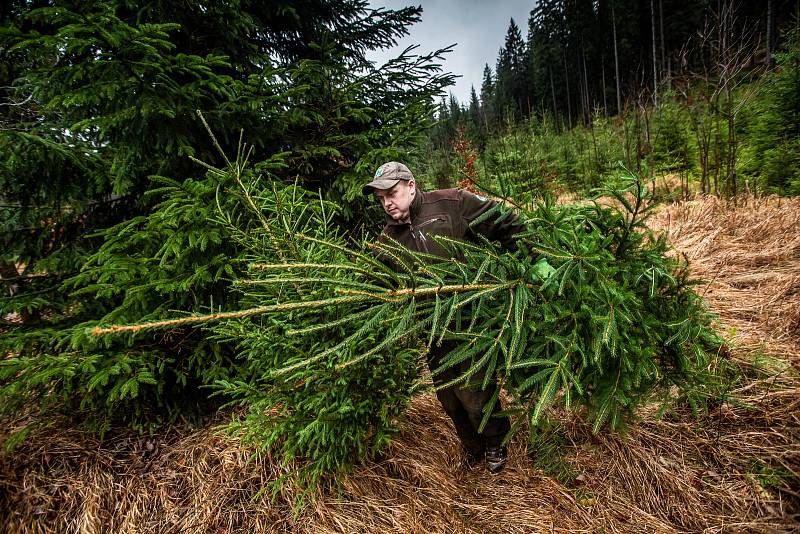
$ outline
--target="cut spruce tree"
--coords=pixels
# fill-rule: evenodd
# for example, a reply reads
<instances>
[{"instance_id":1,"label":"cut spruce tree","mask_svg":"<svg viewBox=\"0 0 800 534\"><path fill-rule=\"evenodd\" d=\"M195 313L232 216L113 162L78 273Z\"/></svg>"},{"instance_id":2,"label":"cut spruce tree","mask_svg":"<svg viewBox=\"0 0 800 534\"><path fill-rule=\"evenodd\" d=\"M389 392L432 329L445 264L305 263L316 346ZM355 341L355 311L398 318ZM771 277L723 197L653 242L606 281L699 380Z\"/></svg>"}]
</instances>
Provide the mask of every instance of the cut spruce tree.
<instances>
[{"instance_id":1,"label":"cut spruce tree","mask_svg":"<svg viewBox=\"0 0 800 534\"><path fill-rule=\"evenodd\" d=\"M192 326L211 330L216 338L235 345L239 361L238 378L217 381L217 389L248 409L236 426L247 440L281 460L292 475L307 483L379 450L398 427L399 416L421 382L417 355L448 338L461 342L433 373L469 361L468 370L457 379L484 388L495 376L511 399L509 410L516 415L512 434L526 422L534 429L548 419L550 406L562 406L582 413L596 431L621 428L640 405L658 402L665 409L678 403L696 410L718 392L715 371L720 340L711 328L713 318L693 289L686 268L671 253L664 237L655 235L643 224L647 213L643 185L631 178L623 190L607 192L617 208L594 202L562 206L543 201L518 210L527 230L517 235L517 251L505 251L489 241L476 244L436 237L457 259L448 260L409 251L390 241L367 241L354 246L331 221L336 207L298 188L272 184L273 195L257 195L250 192L270 190L266 183L243 183L240 164L209 172L240 183L242 200L259 225L240 226L241 215L220 212L220 222L248 254L247 273L236 280L242 310L131 325L97 325L91 334L101 338ZM483 217L511 217L511 210L500 204Z\"/></svg>"}]
</instances>

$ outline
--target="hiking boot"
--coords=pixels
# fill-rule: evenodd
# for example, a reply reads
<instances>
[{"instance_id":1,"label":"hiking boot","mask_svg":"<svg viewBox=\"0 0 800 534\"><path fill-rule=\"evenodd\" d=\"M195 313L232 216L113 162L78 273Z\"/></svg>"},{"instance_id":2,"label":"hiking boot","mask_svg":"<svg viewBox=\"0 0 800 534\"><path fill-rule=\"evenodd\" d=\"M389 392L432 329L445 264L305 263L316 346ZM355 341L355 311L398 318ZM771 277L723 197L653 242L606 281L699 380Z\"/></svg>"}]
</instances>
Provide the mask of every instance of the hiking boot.
<instances>
[{"instance_id":1,"label":"hiking boot","mask_svg":"<svg viewBox=\"0 0 800 534\"><path fill-rule=\"evenodd\" d=\"M504 467L507 460L507 447L495 446L497 447L487 447L485 454L485 461L488 471L493 474L500 472Z\"/></svg>"}]
</instances>

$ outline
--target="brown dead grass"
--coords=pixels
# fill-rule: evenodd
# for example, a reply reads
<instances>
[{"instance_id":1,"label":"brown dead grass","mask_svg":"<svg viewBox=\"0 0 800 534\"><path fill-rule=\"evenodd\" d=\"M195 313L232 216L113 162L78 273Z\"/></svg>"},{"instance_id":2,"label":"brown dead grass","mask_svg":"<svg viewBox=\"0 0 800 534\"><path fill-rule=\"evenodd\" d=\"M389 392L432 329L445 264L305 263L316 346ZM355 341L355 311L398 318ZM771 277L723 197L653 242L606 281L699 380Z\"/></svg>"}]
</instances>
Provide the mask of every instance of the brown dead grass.
<instances>
[{"instance_id":1,"label":"brown dead grass","mask_svg":"<svg viewBox=\"0 0 800 534\"><path fill-rule=\"evenodd\" d=\"M727 327L735 330L734 341L744 348L762 350L773 356L784 358L800 370L800 200L774 197L750 200L748 206L736 207L712 196L665 206L651 221L651 226L668 232L669 239L675 249L689 260L693 275L706 281L698 290Z\"/></svg>"},{"instance_id":2,"label":"brown dead grass","mask_svg":"<svg viewBox=\"0 0 800 534\"><path fill-rule=\"evenodd\" d=\"M340 478L338 490L319 491L311 504L294 514L291 506L296 495L288 492L273 499L258 492L281 471L268 457L250 461L250 451L216 429L218 421L201 430L173 428L152 439L122 433L102 443L66 428L40 432L11 455L0 458L0 532L132 532L288 532L307 533L392 532L403 533L582 532L628 533L651 532L795 532L800 530L800 401L798 311L800 265L800 201L770 199L742 208L731 208L711 198L665 206L651 224L667 231L679 252L687 254L696 275L709 281L699 288L726 326L736 328L734 356L747 376L733 393L734 401L718 405L700 419L680 413L661 419L645 416L624 435L594 435L577 417L561 416L565 459L577 477L567 486L541 472L526 452L527 442L520 435L511 445L509 465L499 476L461 468L462 454L451 425L430 393L413 401L401 435L381 457Z\"/></svg>"}]
</instances>

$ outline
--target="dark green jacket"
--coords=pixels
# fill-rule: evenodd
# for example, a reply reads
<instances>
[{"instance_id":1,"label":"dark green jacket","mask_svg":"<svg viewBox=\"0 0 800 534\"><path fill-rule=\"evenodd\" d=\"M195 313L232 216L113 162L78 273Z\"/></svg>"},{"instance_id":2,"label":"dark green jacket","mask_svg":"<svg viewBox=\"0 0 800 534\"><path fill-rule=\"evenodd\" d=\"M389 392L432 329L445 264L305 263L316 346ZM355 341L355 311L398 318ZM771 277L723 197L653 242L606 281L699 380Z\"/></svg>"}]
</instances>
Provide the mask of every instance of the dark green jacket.
<instances>
[{"instance_id":1,"label":"dark green jacket","mask_svg":"<svg viewBox=\"0 0 800 534\"><path fill-rule=\"evenodd\" d=\"M497 203L460 189L445 189L425 192L418 190L410 209L410 223L401 223L386 215L386 224L383 233L392 238L411 250L433 254L442 257L448 257L449 253L436 243L430 236L441 235L469 241L477 242L476 234L482 235L492 241L498 241L505 249L515 250L513 235L524 229L515 213L500 223L495 222L499 214L470 227L470 223Z\"/></svg>"}]
</instances>

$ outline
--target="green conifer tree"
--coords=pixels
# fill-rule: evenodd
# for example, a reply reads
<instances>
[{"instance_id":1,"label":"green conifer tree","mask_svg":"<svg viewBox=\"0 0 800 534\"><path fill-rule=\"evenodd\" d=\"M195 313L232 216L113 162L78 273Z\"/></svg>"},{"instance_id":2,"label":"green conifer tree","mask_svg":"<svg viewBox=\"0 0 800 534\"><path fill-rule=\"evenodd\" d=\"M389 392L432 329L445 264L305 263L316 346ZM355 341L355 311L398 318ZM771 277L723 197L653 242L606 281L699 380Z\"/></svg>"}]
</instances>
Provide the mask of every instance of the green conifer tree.
<instances>
[{"instance_id":1,"label":"green conifer tree","mask_svg":"<svg viewBox=\"0 0 800 534\"><path fill-rule=\"evenodd\" d=\"M209 395L198 388L236 371L231 350L192 330L145 338L130 336L99 344L85 334L85 321L105 317L112 321L133 322L170 316L173 310L207 311L234 308L239 297L227 289L239 269L243 253L212 215L236 202L239 185L208 174L191 157L210 162L221 151L235 152L242 126L248 128L260 163L255 168L274 184L299 182L331 199L352 199L358 195L363 171L412 144L430 123L434 96L453 81L436 63L443 51L421 56L407 51L378 69L363 57L370 48L389 46L419 18L420 8L370 10L359 0L315 0L299 6L289 2L193 2L180 6L156 1L136 10L124 1L99 1L22 4L0 31L0 61L11 66L1 94L13 105L0 107L5 127L0 133L0 179L4 269L0 299L0 350L11 356L0 370L1 413L12 414L35 399L40 410L63 410L102 430L116 419L150 423L202 411ZM195 113L199 108L218 134L213 140ZM353 219L353 212L341 212L339 220ZM260 194L273 195L272 185Z\"/></svg>"},{"instance_id":2,"label":"green conifer tree","mask_svg":"<svg viewBox=\"0 0 800 534\"><path fill-rule=\"evenodd\" d=\"M800 85L800 12L795 17L795 27L786 32L785 41L785 49L776 54L779 69L768 74L764 82L765 88L755 103L754 110L755 119L751 127L751 145L746 150L750 157L745 158L745 172L754 175L766 191L784 194L800 194L800 93L798 89Z\"/></svg>"}]
</instances>

